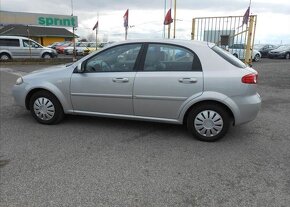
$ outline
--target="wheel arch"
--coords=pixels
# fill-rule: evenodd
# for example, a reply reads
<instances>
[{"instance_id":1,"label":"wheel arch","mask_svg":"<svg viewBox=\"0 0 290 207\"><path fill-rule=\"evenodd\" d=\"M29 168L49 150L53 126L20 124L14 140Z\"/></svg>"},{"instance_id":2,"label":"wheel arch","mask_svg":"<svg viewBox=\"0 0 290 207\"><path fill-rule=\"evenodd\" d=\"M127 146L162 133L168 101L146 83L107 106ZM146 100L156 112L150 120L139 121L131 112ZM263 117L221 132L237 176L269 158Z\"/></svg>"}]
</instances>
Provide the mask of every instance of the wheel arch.
<instances>
[{"instance_id":1,"label":"wheel arch","mask_svg":"<svg viewBox=\"0 0 290 207\"><path fill-rule=\"evenodd\" d=\"M34 88L30 90L27 94L25 98L25 106L27 110L30 110L29 106L29 102L33 94L39 91L46 91L50 93L54 96L56 97L59 102L61 106L64 111L64 112L68 110L67 109L68 107L64 97L62 94L57 94L59 93L51 92L53 91L47 88L43 88L43 87L41 88Z\"/></svg>"},{"instance_id":2,"label":"wheel arch","mask_svg":"<svg viewBox=\"0 0 290 207\"><path fill-rule=\"evenodd\" d=\"M182 120L182 123L185 124L187 123L187 118L189 113L192 109L201 105L208 104L213 104L218 105L222 107L226 110L229 115L231 120L232 120L234 126L235 122L235 117L233 112L230 108L229 106L224 103L220 102L222 101L212 100L202 100L197 102L196 102L189 107L185 112Z\"/></svg>"},{"instance_id":3,"label":"wheel arch","mask_svg":"<svg viewBox=\"0 0 290 207\"><path fill-rule=\"evenodd\" d=\"M45 51L41 54L41 58L45 58L43 57L47 54L52 58L53 57L52 53L48 52L49 51Z\"/></svg>"},{"instance_id":4,"label":"wheel arch","mask_svg":"<svg viewBox=\"0 0 290 207\"><path fill-rule=\"evenodd\" d=\"M5 50L0 52L0 58L3 54L7 54L10 58L11 60L12 58L12 54L8 51Z\"/></svg>"}]
</instances>

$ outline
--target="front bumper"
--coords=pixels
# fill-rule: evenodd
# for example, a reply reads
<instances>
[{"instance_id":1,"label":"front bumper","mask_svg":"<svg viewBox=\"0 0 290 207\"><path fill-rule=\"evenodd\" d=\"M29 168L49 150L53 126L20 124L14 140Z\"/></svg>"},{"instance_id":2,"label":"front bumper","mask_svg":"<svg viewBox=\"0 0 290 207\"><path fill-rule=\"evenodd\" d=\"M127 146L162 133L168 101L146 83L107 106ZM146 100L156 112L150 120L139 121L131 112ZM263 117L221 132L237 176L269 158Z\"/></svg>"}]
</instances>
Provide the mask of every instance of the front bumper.
<instances>
[{"instance_id":1,"label":"front bumper","mask_svg":"<svg viewBox=\"0 0 290 207\"><path fill-rule=\"evenodd\" d=\"M27 91L26 88L28 84L24 82L22 84L18 85L14 85L12 89L12 94L14 98L15 104L23 107L26 107L25 100L27 95Z\"/></svg>"}]
</instances>

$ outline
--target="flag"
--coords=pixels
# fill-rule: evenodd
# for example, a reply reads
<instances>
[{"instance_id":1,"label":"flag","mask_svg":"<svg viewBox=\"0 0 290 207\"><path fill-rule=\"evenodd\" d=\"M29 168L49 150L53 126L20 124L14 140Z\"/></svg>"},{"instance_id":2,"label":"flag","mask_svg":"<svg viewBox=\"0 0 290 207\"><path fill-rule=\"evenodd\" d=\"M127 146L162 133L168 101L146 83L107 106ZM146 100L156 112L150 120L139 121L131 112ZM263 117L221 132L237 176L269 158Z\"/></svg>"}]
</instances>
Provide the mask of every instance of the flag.
<instances>
[{"instance_id":1,"label":"flag","mask_svg":"<svg viewBox=\"0 0 290 207\"><path fill-rule=\"evenodd\" d=\"M243 17L243 20L242 25L247 24L248 24L249 17L250 13L250 8L249 6L245 13Z\"/></svg>"},{"instance_id":2,"label":"flag","mask_svg":"<svg viewBox=\"0 0 290 207\"><path fill-rule=\"evenodd\" d=\"M170 8L167 13L164 20L164 25L167 25L172 23L173 21L172 17L171 16L171 8Z\"/></svg>"},{"instance_id":3,"label":"flag","mask_svg":"<svg viewBox=\"0 0 290 207\"><path fill-rule=\"evenodd\" d=\"M94 31L95 29L98 30L98 21L97 21L93 28Z\"/></svg>"},{"instance_id":4,"label":"flag","mask_svg":"<svg viewBox=\"0 0 290 207\"><path fill-rule=\"evenodd\" d=\"M129 10L128 8L123 17L124 21L124 27L127 28L128 26L128 20Z\"/></svg>"}]
</instances>

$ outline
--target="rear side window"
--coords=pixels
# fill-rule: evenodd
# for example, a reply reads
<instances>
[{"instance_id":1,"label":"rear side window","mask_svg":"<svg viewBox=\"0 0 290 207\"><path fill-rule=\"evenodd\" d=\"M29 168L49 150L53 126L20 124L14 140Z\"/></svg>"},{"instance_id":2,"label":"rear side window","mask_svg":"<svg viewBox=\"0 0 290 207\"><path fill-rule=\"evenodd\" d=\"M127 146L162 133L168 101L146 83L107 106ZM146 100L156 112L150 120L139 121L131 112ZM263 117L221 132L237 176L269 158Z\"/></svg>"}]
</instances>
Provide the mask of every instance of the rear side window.
<instances>
[{"instance_id":1,"label":"rear side window","mask_svg":"<svg viewBox=\"0 0 290 207\"><path fill-rule=\"evenodd\" d=\"M221 57L228 62L237 67L242 68L246 68L247 66L241 61L233 55L232 54L217 46L215 46L211 49L214 51Z\"/></svg>"},{"instance_id":2,"label":"rear side window","mask_svg":"<svg viewBox=\"0 0 290 207\"><path fill-rule=\"evenodd\" d=\"M12 47L10 46L15 47L19 47L20 45L20 43L18 39L0 39L0 46L8 46Z\"/></svg>"},{"instance_id":3,"label":"rear side window","mask_svg":"<svg viewBox=\"0 0 290 207\"><path fill-rule=\"evenodd\" d=\"M200 71L202 70L200 62L198 57L191 51L185 48L178 46L166 44L162 44L152 43L154 44L149 44L148 47L146 56L144 64L144 71Z\"/></svg>"}]
</instances>

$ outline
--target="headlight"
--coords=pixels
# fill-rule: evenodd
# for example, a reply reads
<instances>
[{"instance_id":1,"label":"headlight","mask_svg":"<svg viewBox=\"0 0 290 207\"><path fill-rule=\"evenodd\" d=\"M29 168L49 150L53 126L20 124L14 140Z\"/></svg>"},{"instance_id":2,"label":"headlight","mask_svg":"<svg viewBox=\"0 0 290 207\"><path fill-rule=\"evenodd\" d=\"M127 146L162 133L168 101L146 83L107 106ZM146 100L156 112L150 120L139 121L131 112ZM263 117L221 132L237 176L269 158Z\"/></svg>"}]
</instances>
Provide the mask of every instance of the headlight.
<instances>
[{"instance_id":1,"label":"headlight","mask_svg":"<svg viewBox=\"0 0 290 207\"><path fill-rule=\"evenodd\" d=\"M20 77L16 80L16 85L19 85L23 83L23 79L24 78Z\"/></svg>"}]
</instances>

